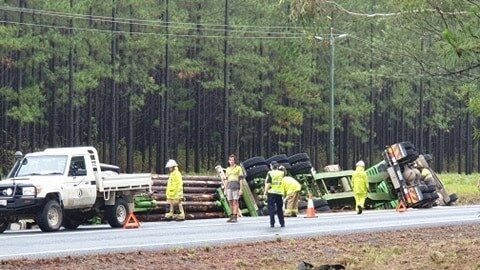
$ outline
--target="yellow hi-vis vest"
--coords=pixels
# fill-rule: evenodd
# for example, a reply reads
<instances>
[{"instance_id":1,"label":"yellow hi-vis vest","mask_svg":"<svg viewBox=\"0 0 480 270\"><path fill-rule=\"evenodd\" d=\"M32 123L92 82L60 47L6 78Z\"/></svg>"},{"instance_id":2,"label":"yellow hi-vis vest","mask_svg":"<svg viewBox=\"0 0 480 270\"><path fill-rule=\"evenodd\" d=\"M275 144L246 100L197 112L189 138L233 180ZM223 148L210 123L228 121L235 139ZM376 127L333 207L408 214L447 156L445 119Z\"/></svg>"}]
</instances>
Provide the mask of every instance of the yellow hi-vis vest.
<instances>
[{"instance_id":1,"label":"yellow hi-vis vest","mask_svg":"<svg viewBox=\"0 0 480 270\"><path fill-rule=\"evenodd\" d=\"M268 193L271 193L283 195L284 191L283 192L282 180L284 175L283 171L277 170L273 170L268 173L270 175L271 181L271 186L269 190L268 189Z\"/></svg>"}]
</instances>

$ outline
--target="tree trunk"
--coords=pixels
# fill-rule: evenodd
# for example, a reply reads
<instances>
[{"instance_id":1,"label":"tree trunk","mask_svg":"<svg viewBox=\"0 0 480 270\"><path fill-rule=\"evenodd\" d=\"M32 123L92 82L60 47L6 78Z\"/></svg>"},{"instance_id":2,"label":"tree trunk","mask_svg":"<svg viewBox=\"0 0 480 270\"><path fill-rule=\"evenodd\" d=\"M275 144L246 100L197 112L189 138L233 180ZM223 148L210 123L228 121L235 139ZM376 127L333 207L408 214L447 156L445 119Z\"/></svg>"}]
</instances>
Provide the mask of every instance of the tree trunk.
<instances>
[{"instance_id":1,"label":"tree trunk","mask_svg":"<svg viewBox=\"0 0 480 270\"><path fill-rule=\"evenodd\" d=\"M117 155L117 138L118 134L117 123L117 86L115 78L117 76L115 67L116 63L117 49L117 37L116 30L117 32L116 15L116 0L112 0L112 35L113 33L111 44L111 72L112 76L111 83L111 101L110 138L110 162L113 164L118 164Z\"/></svg>"},{"instance_id":2,"label":"tree trunk","mask_svg":"<svg viewBox=\"0 0 480 270\"><path fill-rule=\"evenodd\" d=\"M229 106L229 88L228 86L229 82L228 77L229 79L228 51L228 32L229 26L228 28L229 20L229 0L225 0L224 13L224 51L223 49L224 57L223 75L224 83L224 109L223 113L224 121L224 134L223 138L224 142L223 147L224 148L223 153L222 160L226 160L229 155L230 151L230 143L229 139L230 135L230 124L229 113L230 115Z\"/></svg>"}]
</instances>

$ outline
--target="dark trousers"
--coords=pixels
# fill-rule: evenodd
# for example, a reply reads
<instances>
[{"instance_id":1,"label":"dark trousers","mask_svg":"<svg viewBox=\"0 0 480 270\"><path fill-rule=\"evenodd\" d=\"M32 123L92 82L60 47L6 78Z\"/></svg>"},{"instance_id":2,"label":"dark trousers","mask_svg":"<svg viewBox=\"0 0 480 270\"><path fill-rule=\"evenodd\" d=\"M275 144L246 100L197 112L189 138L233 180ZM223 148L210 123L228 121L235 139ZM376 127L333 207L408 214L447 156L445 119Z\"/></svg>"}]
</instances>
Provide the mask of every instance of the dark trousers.
<instances>
[{"instance_id":1,"label":"dark trousers","mask_svg":"<svg viewBox=\"0 0 480 270\"><path fill-rule=\"evenodd\" d=\"M281 226L285 226L284 216L283 211L283 200L282 195L278 194L268 193L267 196L268 209L270 218L270 225L273 227L275 224L275 214L277 214L279 222Z\"/></svg>"}]
</instances>

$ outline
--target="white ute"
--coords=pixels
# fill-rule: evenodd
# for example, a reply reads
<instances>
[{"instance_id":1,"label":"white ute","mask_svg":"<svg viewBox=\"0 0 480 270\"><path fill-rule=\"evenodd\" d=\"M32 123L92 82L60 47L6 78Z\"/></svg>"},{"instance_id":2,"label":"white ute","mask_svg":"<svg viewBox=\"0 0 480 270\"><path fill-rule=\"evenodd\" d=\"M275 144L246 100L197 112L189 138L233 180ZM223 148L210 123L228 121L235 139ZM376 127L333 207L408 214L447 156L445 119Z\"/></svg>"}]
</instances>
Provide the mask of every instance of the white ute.
<instances>
[{"instance_id":1,"label":"white ute","mask_svg":"<svg viewBox=\"0 0 480 270\"><path fill-rule=\"evenodd\" d=\"M134 208L134 198L136 194L147 193L151 191L151 174L119 174L118 167L99 163L97 150L93 147L73 147L69 148L50 148L43 151L27 154L23 158L17 157L17 162L5 180L0 181L0 233L4 232L11 223L17 222L22 219L33 219L44 232L56 231L63 227L70 230L74 230L82 223L98 214L103 215L111 227L121 227L127 222L127 218Z\"/></svg>"}]
</instances>

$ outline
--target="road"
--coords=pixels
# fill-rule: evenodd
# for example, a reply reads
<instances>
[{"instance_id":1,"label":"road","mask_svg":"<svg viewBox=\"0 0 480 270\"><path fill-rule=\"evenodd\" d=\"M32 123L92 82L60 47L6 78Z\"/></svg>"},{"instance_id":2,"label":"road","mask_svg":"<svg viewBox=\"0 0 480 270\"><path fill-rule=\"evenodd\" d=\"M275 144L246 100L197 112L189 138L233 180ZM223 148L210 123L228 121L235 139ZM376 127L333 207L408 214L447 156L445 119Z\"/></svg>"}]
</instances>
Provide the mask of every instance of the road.
<instances>
[{"instance_id":1,"label":"road","mask_svg":"<svg viewBox=\"0 0 480 270\"><path fill-rule=\"evenodd\" d=\"M24 258L32 259L62 256L70 256L116 252L120 252L213 246L241 242L252 242L279 238L308 237L321 235L396 230L405 228L424 227L447 225L480 223L480 205L470 206L437 207L430 209L409 209L405 212L399 213L392 210L382 210L366 211L361 215L357 215L353 212L329 213L317 214L317 218L309 218L299 217L286 219L286 228L275 227L270 229L268 217L245 217L240 219L239 223L233 224L225 223L226 219L190 220L182 222L145 222L137 229L112 229L108 225L80 226L76 231L63 231L48 233L44 233L36 229L19 231L7 231L0 235L0 260Z\"/></svg>"}]
</instances>

